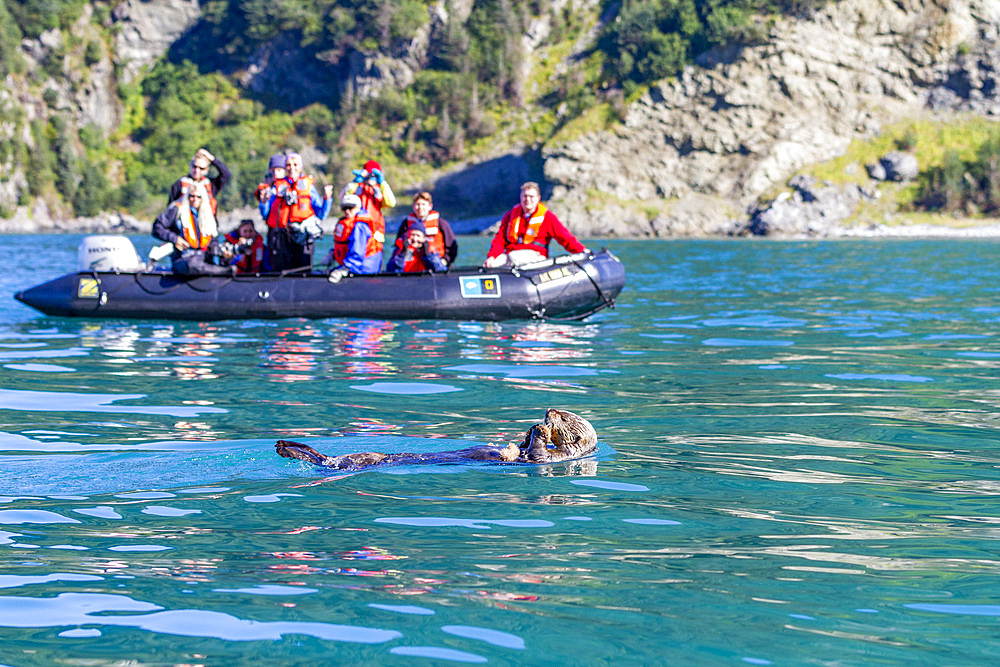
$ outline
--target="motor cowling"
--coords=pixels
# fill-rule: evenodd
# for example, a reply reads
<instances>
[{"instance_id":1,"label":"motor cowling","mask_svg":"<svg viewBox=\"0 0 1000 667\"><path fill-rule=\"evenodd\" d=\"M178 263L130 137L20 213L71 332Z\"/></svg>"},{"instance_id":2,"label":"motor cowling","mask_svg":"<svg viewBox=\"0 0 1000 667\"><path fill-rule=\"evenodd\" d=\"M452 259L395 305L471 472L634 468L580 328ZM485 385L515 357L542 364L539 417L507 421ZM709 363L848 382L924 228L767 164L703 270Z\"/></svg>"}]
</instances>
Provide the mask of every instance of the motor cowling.
<instances>
[{"instance_id":1,"label":"motor cowling","mask_svg":"<svg viewBox=\"0 0 1000 667\"><path fill-rule=\"evenodd\" d=\"M133 244L127 237L120 235L92 235L84 238L78 248L78 271L117 272L133 272L145 270L145 263L138 255Z\"/></svg>"}]
</instances>

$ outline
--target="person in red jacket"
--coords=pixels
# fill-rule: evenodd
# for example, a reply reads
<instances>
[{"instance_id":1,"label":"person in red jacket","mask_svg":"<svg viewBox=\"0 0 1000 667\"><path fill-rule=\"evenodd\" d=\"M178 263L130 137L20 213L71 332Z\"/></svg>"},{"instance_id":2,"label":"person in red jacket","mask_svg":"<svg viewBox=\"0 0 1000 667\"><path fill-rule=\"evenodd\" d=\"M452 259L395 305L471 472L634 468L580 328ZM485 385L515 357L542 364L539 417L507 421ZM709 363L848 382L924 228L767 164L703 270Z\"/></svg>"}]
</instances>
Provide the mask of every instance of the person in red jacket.
<instances>
[{"instance_id":1,"label":"person in red jacket","mask_svg":"<svg viewBox=\"0 0 1000 667\"><path fill-rule=\"evenodd\" d=\"M541 201L539 185L534 182L526 182L520 188L520 203L506 213L491 244L484 266L489 267L524 264L549 258L549 242L554 239L568 251L572 253L586 252L587 248L575 238L558 219Z\"/></svg>"},{"instance_id":2,"label":"person in red jacket","mask_svg":"<svg viewBox=\"0 0 1000 667\"><path fill-rule=\"evenodd\" d=\"M438 250L429 243L423 223L415 221L397 242L386 268L386 272L395 273L432 271L441 272L447 271L447 264Z\"/></svg>"},{"instance_id":3,"label":"person in red jacket","mask_svg":"<svg viewBox=\"0 0 1000 667\"><path fill-rule=\"evenodd\" d=\"M432 194L423 190L414 196L411 213L401 223L397 232L394 253L405 253L410 242L405 238L410 229L419 228L425 237L428 252L436 253L448 265L452 264L457 256L458 246L453 230L449 224L433 207ZM434 266L434 270L441 270Z\"/></svg>"},{"instance_id":4,"label":"person in red jacket","mask_svg":"<svg viewBox=\"0 0 1000 667\"><path fill-rule=\"evenodd\" d=\"M242 219L236 230L225 235L225 240L230 246L234 255L234 261L239 273L251 274L266 271L266 254L263 236L258 233L252 219Z\"/></svg>"}]
</instances>

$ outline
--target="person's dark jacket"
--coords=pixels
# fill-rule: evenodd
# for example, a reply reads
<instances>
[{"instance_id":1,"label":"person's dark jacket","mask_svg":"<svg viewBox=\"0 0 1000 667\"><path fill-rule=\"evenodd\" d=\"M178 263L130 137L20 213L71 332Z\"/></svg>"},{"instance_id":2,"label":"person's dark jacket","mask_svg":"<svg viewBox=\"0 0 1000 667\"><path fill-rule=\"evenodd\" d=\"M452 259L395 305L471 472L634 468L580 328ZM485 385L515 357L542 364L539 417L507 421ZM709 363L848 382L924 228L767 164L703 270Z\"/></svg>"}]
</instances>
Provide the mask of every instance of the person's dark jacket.
<instances>
[{"instance_id":1,"label":"person's dark jacket","mask_svg":"<svg viewBox=\"0 0 1000 667\"><path fill-rule=\"evenodd\" d=\"M181 257L182 252L176 248L176 242L184 237L181 229L181 225L178 219L180 207L170 204L154 221L152 227L152 236L158 239L175 245L171 258L176 259ZM213 238L206 252L211 255L219 254L218 249L218 238Z\"/></svg>"}]
</instances>

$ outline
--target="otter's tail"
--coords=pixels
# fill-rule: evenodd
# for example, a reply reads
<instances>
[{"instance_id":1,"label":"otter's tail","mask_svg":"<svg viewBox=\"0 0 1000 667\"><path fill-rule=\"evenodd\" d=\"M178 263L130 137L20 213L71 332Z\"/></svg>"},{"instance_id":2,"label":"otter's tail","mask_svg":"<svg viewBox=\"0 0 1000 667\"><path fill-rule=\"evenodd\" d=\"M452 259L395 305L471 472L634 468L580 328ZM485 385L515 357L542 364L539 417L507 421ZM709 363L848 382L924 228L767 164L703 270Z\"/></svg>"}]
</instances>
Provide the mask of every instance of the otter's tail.
<instances>
[{"instance_id":1,"label":"otter's tail","mask_svg":"<svg viewBox=\"0 0 1000 667\"><path fill-rule=\"evenodd\" d=\"M292 441L278 440L275 445L276 451L279 455L285 458L289 458L298 459L310 462L316 465L324 465L327 457L321 454L312 448L306 445Z\"/></svg>"}]
</instances>

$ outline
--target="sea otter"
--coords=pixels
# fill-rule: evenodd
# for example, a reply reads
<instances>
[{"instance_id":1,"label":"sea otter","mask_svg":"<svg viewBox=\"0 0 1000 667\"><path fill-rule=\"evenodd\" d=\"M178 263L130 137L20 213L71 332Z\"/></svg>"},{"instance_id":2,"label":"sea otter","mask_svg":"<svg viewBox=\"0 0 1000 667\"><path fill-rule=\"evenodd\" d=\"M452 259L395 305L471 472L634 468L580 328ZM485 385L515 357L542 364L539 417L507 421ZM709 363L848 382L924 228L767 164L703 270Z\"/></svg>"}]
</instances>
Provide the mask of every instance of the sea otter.
<instances>
[{"instance_id":1,"label":"sea otter","mask_svg":"<svg viewBox=\"0 0 1000 667\"><path fill-rule=\"evenodd\" d=\"M533 426L528 430L521 444L511 443L504 448L492 444L474 446L466 449L427 453L395 453L365 452L336 456L326 456L304 444L282 440L276 442L276 451L282 457L300 459L322 466L340 470L358 470L372 466L456 462L464 460L491 461L517 463L547 463L579 458L596 452L597 435L589 421L572 412L550 408L546 412L544 421Z\"/></svg>"}]
</instances>

